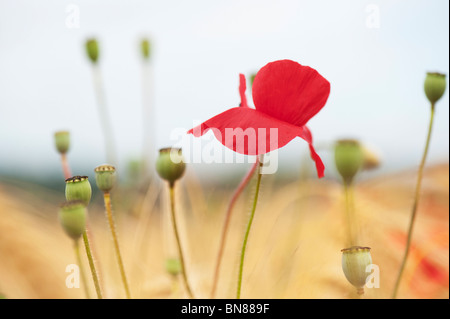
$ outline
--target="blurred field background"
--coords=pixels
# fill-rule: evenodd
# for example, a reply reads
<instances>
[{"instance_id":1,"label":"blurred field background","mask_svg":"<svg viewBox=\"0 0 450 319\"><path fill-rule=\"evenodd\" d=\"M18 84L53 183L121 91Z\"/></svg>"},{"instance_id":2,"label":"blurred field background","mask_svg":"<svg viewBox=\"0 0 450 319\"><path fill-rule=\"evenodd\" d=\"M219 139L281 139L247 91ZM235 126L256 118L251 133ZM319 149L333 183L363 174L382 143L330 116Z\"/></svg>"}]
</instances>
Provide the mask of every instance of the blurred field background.
<instances>
[{"instance_id":1,"label":"blurred field background","mask_svg":"<svg viewBox=\"0 0 450 319\"><path fill-rule=\"evenodd\" d=\"M278 181L272 176L264 176L261 195L248 245L242 292L242 298L355 298L354 289L346 280L341 269L341 253L345 240L344 201L340 183L330 180L314 180ZM57 208L64 194L33 186L1 183L0 191L0 291L9 298L84 298L83 289L70 289L65 286L67 264L75 263L72 242L64 233L57 220ZM165 271L165 259L177 256L170 224L166 188L162 183L154 182L146 193L133 192L136 205L127 208L118 204L115 209L124 260L134 298L186 298L181 278L175 279ZM367 289L364 298L390 298L405 244L416 174L414 169L363 181L357 184L355 192L355 206L360 229L360 245L372 247L373 262L380 267L380 288ZM449 167L447 163L426 168L411 253L399 294L399 298L449 298ZM222 221L232 191L218 187L205 188L190 171L177 188L177 211L191 285L196 297L208 299ZM101 202L96 198L89 208L94 247L106 297L119 299L124 296ZM239 251L253 193L251 184L235 208L217 294L218 298L234 298L235 294Z\"/></svg>"},{"instance_id":2,"label":"blurred field background","mask_svg":"<svg viewBox=\"0 0 450 319\"><path fill-rule=\"evenodd\" d=\"M133 298L186 298L181 278L172 278L165 269L165 260L177 255L170 221L167 189L152 169L158 148L178 145L193 155L192 137L186 137L186 130L220 112L239 105L238 74L249 76L270 61L288 58L317 69L331 84L331 93L325 108L308 123L314 137L315 145L326 166L326 179L316 179L306 143L297 139L279 151L279 172L263 178L260 198L248 244L242 291L242 298L354 298L354 288L347 282L341 268L341 250L345 245L344 195L333 162L332 143L341 138L356 138L381 156L381 166L357 177L355 199L360 245L371 247L373 260L380 268L380 289L367 289L364 298L390 298L403 254L419 162L424 147L429 104L422 89L426 71L449 73L449 1L400 0L282 1L246 0L211 1L97 0L47 0L0 1L0 294L10 298L84 298L83 289L67 289L65 267L76 262L71 240L65 235L57 219L58 206L64 201L64 186L59 155L54 148L53 133L59 130L70 130L71 142L68 158L74 174L88 175L93 188L93 199L87 210L105 298L124 297L100 195L95 185L93 169L107 160L91 64L85 53L85 41L92 36L98 39L100 51L98 69L102 76L105 101L110 117L120 183L112 195L120 242ZM413 238L413 244L398 298L449 298L449 88L436 106L436 114ZM250 164L189 164L186 175L176 187L177 211L190 281L196 297L208 298L224 215L232 193ZM254 185L249 185L234 210L217 297L234 299L242 238L250 211ZM150 188L142 187L138 163L145 157L152 173ZM151 60L143 62L139 44L144 37L151 42ZM202 141L223 149L222 145L207 136ZM252 106L250 85L247 81L247 99Z\"/></svg>"}]
</instances>

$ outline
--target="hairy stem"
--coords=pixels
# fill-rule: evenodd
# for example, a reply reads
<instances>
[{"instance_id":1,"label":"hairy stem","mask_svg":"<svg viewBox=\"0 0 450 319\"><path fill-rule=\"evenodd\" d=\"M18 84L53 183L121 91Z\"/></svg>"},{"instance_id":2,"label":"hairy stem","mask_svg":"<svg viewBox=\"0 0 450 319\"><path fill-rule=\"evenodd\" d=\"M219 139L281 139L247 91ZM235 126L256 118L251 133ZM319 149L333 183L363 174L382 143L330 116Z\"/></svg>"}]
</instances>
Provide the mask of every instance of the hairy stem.
<instances>
[{"instance_id":1,"label":"hairy stem","mask_svg":"<svg viewBox=\"0 0 450 319\"><path fill-rule=\"evenodd\" d=\"M113 137L113 132L107 106L105 97L100 69L97 65L93 65L93 71L94 87L98 106L99 116L103 132L105 144L105 148L107 161L111 164L116 164L116 154L114 142Z\"/></svg>"},{"instance_id":2,"label":"hairy stem","mask_svg":"<svg viewBox=\"0 0 450 319\"><path fill-rule=\"evenodd\" d=\"M61 161L63 170L64 178L67 179L71 177L72 177L72 175L69 164L68 163L67 157L66 153L62 153L61 156Z\"/></svg>"},{"instance_id":3,"label":"hairy stem","mask_svg":"<svg viewBox=\"0 0 450 319\"><path fill-rule=\"evenodd\" d=\"M87 284L87 280L84 267L82 263L82 261L79 246L79 239L75 239L77 240L74 240L74 249L78 265L82 282L85 293L87 299L91 299L88 286Z\"/></svg>"},{"instance_id":4,"label":"hairy stem","mask_svg":"<svg viewBox=\"0 0 450 319\"><path fill-rule=\"evenodd\" d=\"M216 263L213 280L212 290L210 296L211 299L215 297L220 270L223 254L226 242L226 239L233 209L236 202L239 197L251 179L259 163L258 158L252 166L250 170L241 182L237 188L234 193L227 209L223 226L222 231Z\"/></svg>"},{"instance_id":5,"label":"hairy stem","mask_svg":"<svg viewBox=\"0 0 450 319\"><path fill-rule=\"evenodd\" d=\"M116 228L112 212L110 194L109 192L104 192L104 198L105 210L110 228L118 263L121 275L122 282L124 286L126 294L127 299L130 299L131 297L129 288L123 263L120 251L119 245Z\"/></svg>"},{"instance_id":6,"label":"hairy stem","mask_svg":"<svg viewBox=\"0 0 450 319\"><path fill-rule=\"evenodd\" d=\"M413 228L419 201L420 195L421 185L425 163L429 148L431 137L435 108L434 104L431 104L431 113L428 130L425 148L422 157L418 173L414 200L413 204L411 217L408 230L407 241L405 250L401 265L395 285L392 297L394 299L396 298L400 284L411 246Z\"/></svg>"},{"instance_id":7,"label":"hairy stem","mask_svg":"<svg viewBox=\"0 0 450 319\"><path fill-rule=\"evenodd\" d=\"M142 165L143 181L147 184L150 173L151 173L150 168L153 164L152 160L154 156L153 152L154 146L154 135L153 96L153 86L152 69L149 61L143 61L142 66L141 78L142 80L142 116L143 134Z\"/></svg>"},{"instance_id":8,"label":"hairy stem","mask_svg":"<svg viewBox=\"0 0 450 319\"><path fill-rule=\"evenodd\" d=\"M98 299L102 299L103 298L97 273L95 266L94 260L92 254L89 241L87 234L87 230L83 233L83 237L85 248L89 263L91 272L93 279Z\"/></svg>"},{"instance_id":9,"label":"hairy stem","mask_svg":"<svg viewBox=\"0 0 450 319\"><path fill-rule=\"evenodd\" d=\"M347 228L348 242L347 247L351 247L356 245L356 239L354 225L354 217L355 219L354 212L354 208L352 198L353 187L351 182L344 182L344 190L346 202L346 212Z\"/></svg>"},{"instance_id":10,"label":"hairy stem","mask_svg":"<svg viewBox=\"0 0 450 319\"><path fill-rule=\"evenodd\" d=\"M177 244L178 252L180 260L183 279L189 296L192 300L194 297L188 281L185 264L182 250L181 245L181 241L179 235L176 221L175 210L175 206L174 185L170 183L169 188L170 196L171 214L173 230L175 234Z\"/></svg>"},{"instance_id":11,"label":"hairy stem","mask_svg":"<svg viewBox=\"0 0 450 319\"><path fill-rule=\"evenodd\" d=\"M247 227L243 242L241 251L239 271L237 287L237 293L236 298L240 300L243 272L244 264L246 248L250 231L254 217L256 209L261 181L262 175L261 171L263 163L260 159L256 188L254 200L250 218Z\"/></svg>"}]
</instances>

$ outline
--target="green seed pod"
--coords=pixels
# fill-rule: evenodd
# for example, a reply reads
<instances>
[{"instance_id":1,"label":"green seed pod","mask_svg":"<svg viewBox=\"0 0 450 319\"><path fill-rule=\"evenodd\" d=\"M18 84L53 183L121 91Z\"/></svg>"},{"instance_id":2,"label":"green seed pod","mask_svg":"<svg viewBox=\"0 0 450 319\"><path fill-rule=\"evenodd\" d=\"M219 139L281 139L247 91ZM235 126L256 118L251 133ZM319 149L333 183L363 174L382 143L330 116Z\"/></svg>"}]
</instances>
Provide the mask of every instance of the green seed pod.
<instances>
[{"instance_id":1,"label":"green seed pod","mask_svg":"<svg viewBox=\"0 0 450 319\"><path fill-rule=\"evenodd\" d=\"M148 39L143 39L141 42L141 52L144 59L149 59L150 57L151 51L151 47L150 43Z\"/></svg>"},{"instance_id":2,"label":"green seed pod","mask_svg":"<svg viewBox=\"0 0 450 319\"><path fill-rule=\"evenodd\" d=\"M437 73L438 72L431 73L433 72L428 72L424 83L424 87L425 93L429 101L433 104L439 100L441 98L445 91L446 87L446 78L445 74Z\"/></svg>"},{"instance_id":3,"label":"green seed pod","mask_svg":"<svg viewBox=\"0 0 450 319\"><path fill-rule=\"evenodd\" d=\"M335 146L335 163L338 171L345 183L350 184L352 183L354 177L357 173L362 167L364 162L364 155L361 147L358 141L354 140L338 140Z\"/></svg>"},{"instance_id":4,"label":"green seed pod","mask_svg":"<svg viewBox=\"0 0 450 319\"><path fill-rule=\"evenodd\" d=\"M165 267L167 272L171 275L173 276L177 276L180 272L181 274L181 267L182 267L179 259L177 258L168 258L165 263Z\"/></svg>"},{"instance_id":5,"label":"green seed pod","mask_svg":"<svg viewBox=\"0 0 450 319\"><path fill-rule=\"evenodd\" d=\"M87 176L74 176L65 180L66 184L65 191L66 201L78 200L82 201L86 206L89 204L91 197L92 193L92 189L89 181Z\"/></svg>"},{"instance_id":6,"label":"green seed pod","mask_svg":"<svg viewBox=\"0 0 450 319\"><path fill-rule=\"evenodd\" d=\"M98 166L94 169L95 173L95 176L97 187L104 192L109 192L113 187L116 181L116 171L114 166L106 164Z\"/></svg>"},{"instance_id":7,"label":"green seed pod","mask_svg":"<svg viewBox=\"0 0 450 319\"><path fill-rule=\"evenodd\" d=\"M98 43L96 39L88 39L86 42L86 51L88 56L92 63L96 64L98 60L99 54L99 50Z\"/></svg>"},{"instance_id":8,"label":"green seed pod","mask_svg":"<svg viewBox=\"0 0 450 319\"><path fill-rule=\"evenodd\" d=\"M59 132L55 132L54 136L55 140L55 144L57 149L60 154L65 154L69 150L70 144L70 133L67 131L57 131Z\"/></svg>"},{"instance_id":9,"label":"green seed pod","mask_svg":"<svg viewBox=\"0 0 450 319\"><path fill-rule=\"evenodd\" d=\"M343 271L347 279L357 290L357 294L363 294L367 278L369 276L370 272L367 267L372 264L372 260L370 250L372 250L368 247L352 246L352 247L341 250L342 254L342 265Z\"/></svg>"},{"instance_id":10,"label":"green seed pod","mask_svg":"<svg viewBox=\"0 0 450 319\"><path fill-rule=\"evenodd\" d=\"M86 227L86 221L87 211L84 202L77 200L71 201L65 203L60 207L58 216L61 224L68 236L75 240L79 239L84 232Z\"/></svg>"},{"instance_id":11,"label":"green seed pod","mask_svg":"<svg viewBox=\"0 0 450 319\"><path fill-rule=\"evenodd\" d=\"M375 169L379 167L381 163L381 160L378 154L377 154L372 150L367 147L362 147L363 154L364 158L362 170L371 170Z\"/></svg>"},{"instance_id":12,"label":"green seed pod","mask_svg":"<svg viewBox=\"0 0 450 319\"><path fill-rule=\"evenodd\" d=\"M169 182L171 187L173 186L176 180L180 179L183 175L186 167L182 154L182 150L177 148L164 148L159 150L159 156L156 162L156 168L157 172L161 178Z\"/></svg>"}]
</instances>

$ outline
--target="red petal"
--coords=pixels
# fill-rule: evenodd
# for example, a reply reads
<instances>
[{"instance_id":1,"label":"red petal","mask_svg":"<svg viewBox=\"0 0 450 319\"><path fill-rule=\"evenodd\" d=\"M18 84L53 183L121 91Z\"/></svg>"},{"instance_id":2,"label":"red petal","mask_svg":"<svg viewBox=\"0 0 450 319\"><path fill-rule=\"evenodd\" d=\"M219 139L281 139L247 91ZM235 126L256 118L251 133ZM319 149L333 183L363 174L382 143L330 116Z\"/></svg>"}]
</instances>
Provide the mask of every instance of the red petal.
<instances>
[{"instance_id":1,"label":"red petal","mask_svg":"<svg viewBox=\"0 0 450 319\"><path fill-rule=\"evenodd\" d=\"M283 121L290 123L297 126L304 126L314 115L318 113L325 104L328 98L330 90L330 83L315 70L311 68L290 60L281 60L269 63L258 72L253 82L252 91L255 108L259 111Z\"/></svg>"},{"instance_id":2,"label":"red petal","mask_svg":"<svg viewBox=\"0 0 450 319\"><path fill-rule=\"evenodd\" d=\"M245 75L241 74L239 74L239 78L240 82L239 87L239 92L241 100L241 102L240 106L243 107L248 107L248 105L247 100L245 95L246 87L246 82Z\"/></svg>"},{"instance_id":3,"label":"red petal","mask_svg":"<svg viewBox=\"0 0 450 319\"><path fill-rule=\"evenodd\" d=\"M309 129L305 126L302 127L303 131L298 136L305 140L309 145L310 152L311 158L315 161L317 173L318 173L318 177L320 178L324 177L324 173L325 167L321 159L314 149L312 138L312 135Z\"/></svg>"},{"instance_id":4,"label":"red petal","mask_svg":"<svg viewBox=\"0 0 450 319\"><path fill-rule=\"evenodd\" d=\"M324 176L324 165L312 146L312 138L311 133L308 128L295 126L283 121L274 118L250 108L237 107L228 110L206 121L200 125L187 132L197 137L204 135L210 129L212 129L217 139L225 146L232 150L241 154L252 155L264 154L284 146L293 139L298 136L308 142L312 158L315 162L319 178Z\"/></svg>"},{"instance_id":5,"label":"red petal","mask_svg":"<svg viewBox=\"0 0 450 319\"><path fill-rule=\"evenodd\" d=\"M210 129L212 129L217 139L225 146L241 154L252 155L264 154L282 147L302 132L302 128L291 125L290 124L276 119L250 108L237 107L228 110L210 119L187 132L197 137L203 135Z\"/></svg>"}]
</instances>

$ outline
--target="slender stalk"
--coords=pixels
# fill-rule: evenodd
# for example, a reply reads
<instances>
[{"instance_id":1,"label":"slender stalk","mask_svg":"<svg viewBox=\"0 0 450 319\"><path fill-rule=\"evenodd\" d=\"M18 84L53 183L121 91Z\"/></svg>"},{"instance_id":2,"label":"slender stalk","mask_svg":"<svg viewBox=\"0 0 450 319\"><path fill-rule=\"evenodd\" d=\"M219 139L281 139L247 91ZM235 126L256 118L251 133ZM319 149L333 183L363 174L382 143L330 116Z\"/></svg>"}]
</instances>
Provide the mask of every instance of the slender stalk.
<instances>
[{"instance_id":1,"label":"slender stalk","mask_svg":"<svg viewBox=\"0 0 450 319\"><path fill-rule=\"evenodd\" d=\"M61 156L61 160L63 171L63 172L65 179L67 179L71 177L72 175L69 164L68 163L67 157L65 153L62 153Z\"/></svg>"},{"instance_id":2,"label":"slender stalk","mask_svg":"<svg viewBox=\"0 0 450 319\"><path fill-rule=\"evenodd\" d=\"M85 293L87 299L91 299L87 283L87 280L85 272L80 253L79 244L79 239L75 240L74 241L74 249L78 264L81 278Z\"/></svg>"},{"instance_id":3,"label":"slender stalk","mask_svg":"<svg viewBox=\"0 0 450 319\"><path fill-rule=\"evenodd\" d=\"M240 262L237 289L237 299L240 299L243 271L245 255L247 243L250 231L254 217L256 209L261 181L262 175L261 171L263 163L262 159L261 159L259 164L259 168L256 187L255 195L251 214L247 227L241 251Z\"/></svg>"},{"instance_id":4,"label":"slender stalk","mask_svg":"<svg viewBox=\"0 0 450 319\"><path fill-rule=\"evenodd\" d=\"M122 280L125 290L127 299L130 299L131 297L129 288L123 263L120 251L119 245L116 228L112 213L111 205L110 192L104 192L104 199L105 209L108 221L112 236L115 249Z\"/></svg>"},{"instance_id":5,"label":"slender stalk","mask_svg":"<svg viewBox=\"0 0 450 319\"><path fill-rule=\"evenodd\" d=\"M250 170L241 182L238 187L235 191L230 202L226 213L222 231L216 263L213 280L213 284L210 296L211 299L215 297L220 270L221 263L226 242L226 239L233 209L236 202L239 197L251 179L259 163L258 157L256 161L252 166Z\"/></svg>"},{"instance_id":6,"label":"slender stalk","mask_svg":"<svg viewBox=\"0 0 450 319\"><path fill-rule=\"evenodd\" d=\"M116 164L116 157L115 146L113 140L113 133L110 119L107 107L106 102L105 96L103 88L103 83L100 70L98 65L93 65L92 69L93 73L94 86L97 102L99 114L105 142L105 148L107 161L111 164Z\"/></svg>"},{"instance_id":7,"label":"slender stalk","mask_svg":"<svg viewBox=\"0 0 450 319\"><path fill-rule=\"evenodd\" d=\"M352 196L353 188L351 182L344 182L344 190L346 202L346 217L347 221L348 243L347 247L353 247L356 243L356 238L354 230L354 209L353 205Z\"/></svg>"},{"instance_id":8,"label":"slender stalk","mask_svg":"<svg viewBox=\"0 0 450 319\"><path fill-rule=\"evenodd\" d=\"M103 299L102 292L100 286L98 277L91 251L89 240L87 235L87 231L86 230L83 234L83 239L87 256L88 258L89 263L91 272L93 279L98 299Z\"/></svg>"},{"instance_id":9,"label":"slender stalk","mask_svg":"<svg viewBox=\"0 0 450 319\"><path fill-rule=\"evenodd\" d=\"M179 288L178 286L179 281L176 279L178 279L177 276L172 276L171 281L173 282L171 283L172 287L171 288L173 296L176 293Z\"/></svg>"},{"instance_id":10,"label":"slender stalk","mask_svg":"<svg viewBox=\"0 0 450 319\"><path fill-rule=\"evenodd\" d=\"M394 300L397 296L397 294L401 280L411 245L413 228L417 210L420 196L421 185L424 167L429 148L431 136L434 117L435 110L435 106L432 102L431 107L431 113L426 142L424 151L419 168L416 185L415 194L410 222L409 226L406 246L404 255L398 275L394 288L392 297Z\"/></svg>"},{"instance_id":11,"label":"slender stalk","mask_svg":"<svg viewBox=\"0 0 450 319\"><path fill-rule=\"evenodd\" d=\"M154 137L153 130L154 123L153 118L153 110L152 99L153 87L151 71L151 67L150 62L146 60L142 62L142 70L141 74L142 84L142 97L143 141L142 157L143 163L142 162L143 177L143 181L147 182L150 172L150 167L152 167L152 160L154 156L153 152L154 142L153 144Z\"/></svg>"},{"instance_id":12,"label":"slender stalk","mask_svg":"<svg viewBox=\"0 0 450 319\"><path fill-rule=\"evenodd\" d=\"M195 299L191 289L188 281L184 259L182 250L181 246L181 242L178 231L175 214L175 204L174 189L174 185L170 183L169 188L170 196L171 214L173 229L176 238L178 251L180 260L183 279L189 296L191 299Z\"/></svg>"}]
</instances>

